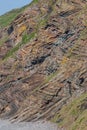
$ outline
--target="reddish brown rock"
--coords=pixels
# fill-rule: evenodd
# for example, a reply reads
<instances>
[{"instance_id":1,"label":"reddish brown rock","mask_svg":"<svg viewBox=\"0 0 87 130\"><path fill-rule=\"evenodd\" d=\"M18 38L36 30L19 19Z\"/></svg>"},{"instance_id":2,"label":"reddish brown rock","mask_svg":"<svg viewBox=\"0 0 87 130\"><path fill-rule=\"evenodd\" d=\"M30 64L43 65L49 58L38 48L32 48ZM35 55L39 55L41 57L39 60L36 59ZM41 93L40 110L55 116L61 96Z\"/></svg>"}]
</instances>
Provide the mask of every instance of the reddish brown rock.
<instances>
[{"instance_id":1,"label":"reddish brown rock","mask_svg":"<svg viewBox=\"0 0 87 130\"><path fill-rule=\"evenodd\" d=\"M0 117L5 118L9 118L13 121L28 121L41 119L45 118L46 119L52 119L55 115L62 107L65 104L74 96L78 96L87 91L87 60L87 27L86 23L87 19L86 17L87 11L86 7L87 3L86 1L82 2L81 0L77 1L78 0L65 0L61 1L57 0L43 0L45 1L40 0L37 4L34 4L27 8L24 13L18 16L11 24L8 29L11 31L8 35L8 39L0 48L0 58L1 62L0 67ZM26 44L22 44L20 48L13 53L13 55L6 56L11 49L16 47L22 39L25 33L29 36L33 33L36 35L29 41L28 40ZM84 16L85 13L85 18Z\"/></svg>"}]
</instances>

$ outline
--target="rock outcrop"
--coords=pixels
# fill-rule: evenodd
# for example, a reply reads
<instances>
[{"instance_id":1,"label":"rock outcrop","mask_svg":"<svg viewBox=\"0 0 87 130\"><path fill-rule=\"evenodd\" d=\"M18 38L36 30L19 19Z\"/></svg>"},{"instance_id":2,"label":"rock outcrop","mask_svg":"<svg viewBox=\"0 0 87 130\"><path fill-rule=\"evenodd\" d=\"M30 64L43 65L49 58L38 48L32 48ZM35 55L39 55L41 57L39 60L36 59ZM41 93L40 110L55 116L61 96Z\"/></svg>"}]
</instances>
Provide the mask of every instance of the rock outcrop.
<instances>
[{"instance_id":1,"label":"rock outcrop","mask_svg":"<svg viewBox=\"0 0 87 130\"><path fill-rule=\"evenodd\" d=\"M30 6L26 8L24 12L16 17L16 18L4 31L0 30L0 35L1 39L7 38L0 46L0 118L10 118L11 121L35 121L41 119L45 119L49 120L53 118L60 110L63 106L69 102L75 97L79 96L84 93L87 93L87 1L77 0L38 0L37 2L33 2ZM1 31L6 34L2 37Z\"/></svg>"}]
</instances>

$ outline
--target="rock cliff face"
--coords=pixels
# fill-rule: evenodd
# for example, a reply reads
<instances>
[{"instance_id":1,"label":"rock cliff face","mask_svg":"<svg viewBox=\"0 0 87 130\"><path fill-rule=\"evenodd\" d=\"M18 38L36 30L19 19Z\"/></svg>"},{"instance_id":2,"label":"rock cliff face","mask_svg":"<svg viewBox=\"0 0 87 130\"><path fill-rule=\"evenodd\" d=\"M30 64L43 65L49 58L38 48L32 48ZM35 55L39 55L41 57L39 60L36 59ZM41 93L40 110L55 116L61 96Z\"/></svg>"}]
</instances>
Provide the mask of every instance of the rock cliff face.
<instances>
[{"instance_id":1,"label":"rock cliff face","mask_svg":"<svg viewBox=\"0 0 87 130\"><path fill-rule=\"evenodd\" d=\"M0 118L9 118L13 121L35 121L40 119L44 119L51 120L59 113L61 108L75 98L83 94L87 93L87 1L85 0L35 0L28 6L19 14L7 25L3 27L0 22L1 29L0 27ZM0 18L2 21L8 14ZM64 126L67 130L68 130L68 126ZM71 122L74 122L73 118ZM76 130L81 130L77 128ZM87 102L86 105L87 110Z\"/></svg>"}]
</instances>

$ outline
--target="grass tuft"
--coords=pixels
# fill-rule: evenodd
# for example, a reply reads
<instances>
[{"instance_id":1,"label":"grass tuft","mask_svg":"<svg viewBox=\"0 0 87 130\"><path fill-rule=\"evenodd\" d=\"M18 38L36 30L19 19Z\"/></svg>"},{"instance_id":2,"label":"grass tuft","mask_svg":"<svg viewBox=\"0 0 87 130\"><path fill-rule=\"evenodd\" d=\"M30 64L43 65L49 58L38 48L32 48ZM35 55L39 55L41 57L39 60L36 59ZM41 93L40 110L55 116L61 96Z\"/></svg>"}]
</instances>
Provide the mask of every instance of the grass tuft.
<instances>
[{"instance_id":1,"label":"grass tuft","mask_svg":"<svg viewBox=\"0 0 87 130\"><path fill-rule=\"evenodd\" d=\"M19 43L9 51L7 53L4 57L3 60L5 60L10 57L17 51L18 51L21 46L27 43L32 39L35 37L35 32L31 33L30 35L24 34L23 38L22 36L22 41Z\"/></svg>"}]
</instances>

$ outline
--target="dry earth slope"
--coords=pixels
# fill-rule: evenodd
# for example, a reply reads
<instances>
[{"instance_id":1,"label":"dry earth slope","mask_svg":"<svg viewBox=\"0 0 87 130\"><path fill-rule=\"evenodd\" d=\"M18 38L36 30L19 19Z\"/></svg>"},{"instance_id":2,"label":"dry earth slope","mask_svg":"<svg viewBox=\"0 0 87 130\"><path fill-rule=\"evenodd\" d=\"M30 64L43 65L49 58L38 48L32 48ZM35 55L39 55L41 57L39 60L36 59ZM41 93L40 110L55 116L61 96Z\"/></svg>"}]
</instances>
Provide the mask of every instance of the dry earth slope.
<instances>
[{"instance_id":1,"label":"dry earth slope","mask_svg":"<svg viewBox=\"0 0 87 130\"><path fill-rule=\"evenodd\" d=\"M14 10L0 17L0 118L8 118L12 121L35 121L41 119L45 119L50 120L56 122L67 130L87 130L87 0L34 0L31 4L24 7L22 9Z\"/></svg>"}]
</instances>

